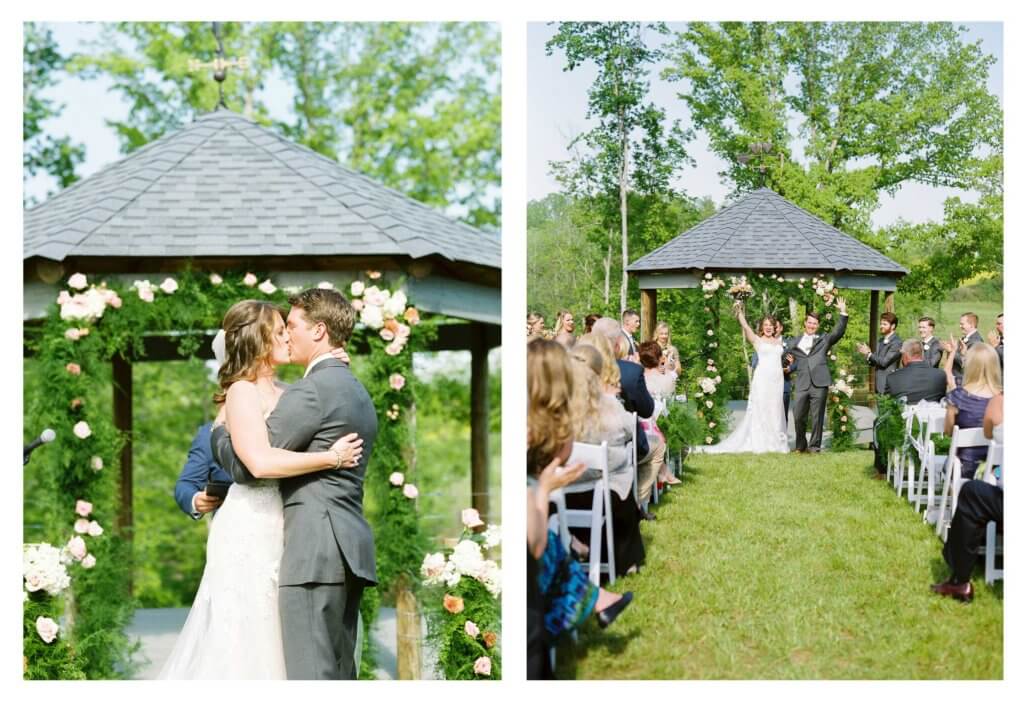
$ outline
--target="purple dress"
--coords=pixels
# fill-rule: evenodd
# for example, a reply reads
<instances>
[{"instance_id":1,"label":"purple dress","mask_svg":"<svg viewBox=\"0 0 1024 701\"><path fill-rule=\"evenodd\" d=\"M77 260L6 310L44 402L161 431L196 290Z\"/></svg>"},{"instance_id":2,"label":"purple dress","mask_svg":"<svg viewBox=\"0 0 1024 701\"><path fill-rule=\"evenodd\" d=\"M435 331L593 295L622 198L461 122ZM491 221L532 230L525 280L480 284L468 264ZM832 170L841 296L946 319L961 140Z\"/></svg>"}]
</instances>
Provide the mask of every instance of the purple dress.
<instances>
[{"instance_id":1,"label":"purple dress","mask_svg":"<svg viewBox=\"0 0 1024 701\"><path fill-rule=\"evenodd\" d=\"M991 398L974 395L961 387L957 387L947 395L947 402L957 407L955 425L962 429L982 427L984 414ZM979 463L984 461L987 455L988 448L984 446L960 448L958 454L962 464L962 476L966 478L973 477Z\"/></svg>"}]
</instances>

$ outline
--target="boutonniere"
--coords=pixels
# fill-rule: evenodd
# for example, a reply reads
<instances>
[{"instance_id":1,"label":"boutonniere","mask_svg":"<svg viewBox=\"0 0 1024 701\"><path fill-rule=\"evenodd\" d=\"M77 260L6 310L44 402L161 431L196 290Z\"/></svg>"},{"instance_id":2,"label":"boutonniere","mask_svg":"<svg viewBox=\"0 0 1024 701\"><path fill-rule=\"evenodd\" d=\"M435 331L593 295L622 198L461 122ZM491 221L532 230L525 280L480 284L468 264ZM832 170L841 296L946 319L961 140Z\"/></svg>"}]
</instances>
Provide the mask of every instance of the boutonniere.
<instances>
[{"instance_id":1,"label":"boutonniere","mask_svg":"<svg viewBox=\"0 0 1024 701\"><path fill-rule=\"evenodd\" d=\"M883 344L888 345L891 339L891 337L886 337L888 338L883 339Z\"/></svg>"},{"instance_id":2,"label":"boutonniere","mask_svg":"<svg viewBox=\"0 0 1024 701\"><path fill-rule=\"evenodd\" d=\"M926 343L924 344L923 345L923 350L928 351L930 347L930 344Z\"/></svg>"}]
</instances>

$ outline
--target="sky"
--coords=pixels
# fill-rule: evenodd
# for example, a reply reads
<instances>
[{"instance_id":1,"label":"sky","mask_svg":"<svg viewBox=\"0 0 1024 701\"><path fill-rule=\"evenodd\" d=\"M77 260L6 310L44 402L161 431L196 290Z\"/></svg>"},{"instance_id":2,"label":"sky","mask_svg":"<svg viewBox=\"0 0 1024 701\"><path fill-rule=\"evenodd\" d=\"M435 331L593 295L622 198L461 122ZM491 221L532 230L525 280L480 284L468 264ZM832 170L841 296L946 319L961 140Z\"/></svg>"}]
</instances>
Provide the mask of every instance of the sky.
<instances>
[{"instance_id":1,"label":"sky","mask_svg":"<svg viewBox=\"0 0 1024 701\"><path fill-rule=\"evenodd\" d=\"M548 163L568 158L567 144L576 136L588 130L591 126L586 119L587 91L597 72L592 64L580 67L571 72L563 71L564 55L558 50L546 57L544 45L555 33L555 26L543 23L531 23L527 30L527 95L528 105L527 128L527 196L532 202L560 189L550 173ZM965 201L976 201L977 193L910 183L905 185L893 196L881 193L879 209L873 213L872 222L877 227L893 223L899 218L915 223L942 219L944 199L957 194ZM696 162L696 167L686 167L673 184L693 197L709 197L720 206L730 189L717 174L725 168L725 162L709 151L707 137L698 131L695 140L688 145L688 151ZM984 52L997 58L989 78L989 90L1003 102L1003 34L1001 22L966 23L968 41L981 41ZM660 78L661 65L657 65L650 74L650 99L665 110L667 120L680 119L684 128L691 126L685 104L675 96L681 88L681 83L669 83ZM684 23L668 23L673 32L686 27ZM651 32L647 35L654 45L663 38Z\"/></svg>"}]
</instances>

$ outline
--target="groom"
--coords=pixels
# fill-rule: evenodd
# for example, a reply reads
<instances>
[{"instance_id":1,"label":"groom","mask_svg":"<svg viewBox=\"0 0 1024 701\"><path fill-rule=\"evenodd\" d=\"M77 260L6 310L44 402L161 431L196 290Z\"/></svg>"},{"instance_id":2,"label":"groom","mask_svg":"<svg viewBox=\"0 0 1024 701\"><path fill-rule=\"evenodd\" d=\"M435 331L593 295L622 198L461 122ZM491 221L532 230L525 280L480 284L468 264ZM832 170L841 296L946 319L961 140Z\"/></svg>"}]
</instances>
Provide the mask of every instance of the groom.
<instances>
[{"instance_id":1,"label":"groom","mask_svg":"<svg viewBox=\"0 0 1024 701\"><path fill-rule=\"evenodd\" d=\"M790 338L785 345L786 351L793 355L798 365L792 399L796 440L794 452L820 452L825 411L831 377L827 362L828 351L843 337L847 326L848 318L845 299L837 298L837 306L841 316L838 324L832 332L822 336L816 333L820 324L817 312L808 312L804 324L804 334ZM806 436L806 425L809 410L812 417L812 431L809 448Z\"/></svg>"},{"instance_id":2,"label":"groom","mask_svg":"<svg viewBox=\"0 0 1024 701\"><path fill-rule=\"evenodd\" d=\"M347 345L357 314L347 299L335 290L308 289L290 298L291 309L287 321L291 362L306 366L305 376L287 389L266 421L271 445L294 451L324 451L341 436L355 432L364 441L361 462L353 469L325 470L279 481L284 510L284 544L279 577L279 605L288 679L355 679L355 653L359 605L363 587L376 585L374 539L362 512L363 483L377 428L376 410L368 394L346 365L331 356L330 351ZM236 482L245 483L255 479L233 452L229 436L223 426L216 428L211 438L214 453Z\"/></svg>"}]
</instances>

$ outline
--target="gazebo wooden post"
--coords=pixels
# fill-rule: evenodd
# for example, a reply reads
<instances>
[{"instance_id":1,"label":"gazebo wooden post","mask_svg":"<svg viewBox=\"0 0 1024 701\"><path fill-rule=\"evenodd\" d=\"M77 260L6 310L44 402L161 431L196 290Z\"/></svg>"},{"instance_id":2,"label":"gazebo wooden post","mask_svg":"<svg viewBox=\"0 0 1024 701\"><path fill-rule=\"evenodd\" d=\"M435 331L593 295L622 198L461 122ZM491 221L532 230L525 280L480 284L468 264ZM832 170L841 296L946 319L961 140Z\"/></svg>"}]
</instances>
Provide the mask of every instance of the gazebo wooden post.
<instances>
[{"instance_id":1,"label":"gazebo wooden post","mask_svg":"<svg viewBox=\"0 0 1024 701\"><path fill-rule=\"evenodd\" d=\"M641 307L640 314L641 320L640 337L642 341L652 340L657 320L657 289L641 289Z\"/></svg>"},{"instance_id":2,"label":"gazebo wooden post","mask_svg":"<svg viewBox=\"0 0 1024 701\"><path fill-rule=\"evenodd\" d=\"M114 355L112 363L113 405L113 420L115 426L126 439L120 455L120 489L121 503L117 523L119 535L130 543L133 538L133 484L132 409L133 385L132 364L119 355Z\"/></svg>"},{"instance_id":3,"label":"gazebo wooden post","mask_svg":"<svg viewBox=\"0 0 1024 701\"><path fill-rule=\"evenodd\" d=\"M877 345L878 337L879 297L879 290L872 289L870 297L869 343L870 348L873 353ZM869 392L873 393L876 391L874 373L868 365L868 382Z\"/></svg>"},{"instance_id":4,"label":"gazebo wooden post","mask_svg":"<svg viewBox=\"0 0 1024 701\"><path fill-rule=\"evenodd\" d=\"M489 438L488 401L489 370L487 361L488 349L484 325L479 322L472 322L470 415L471 429L471 501L473 508L477 509L484 521L488 521L488 442Z\"/></svg>"}]
</instances>

